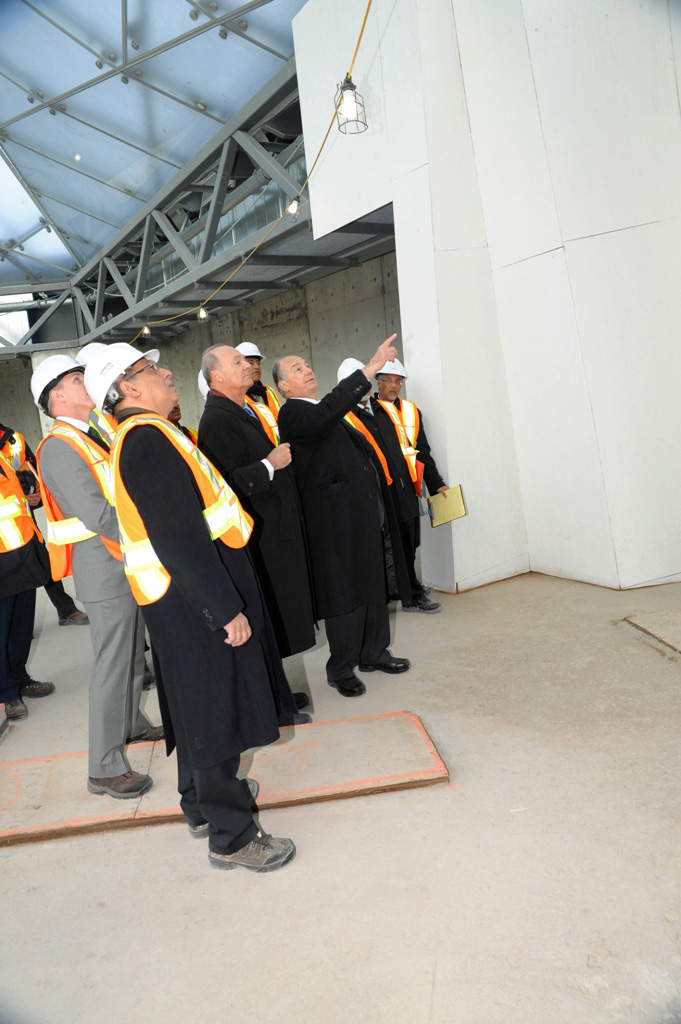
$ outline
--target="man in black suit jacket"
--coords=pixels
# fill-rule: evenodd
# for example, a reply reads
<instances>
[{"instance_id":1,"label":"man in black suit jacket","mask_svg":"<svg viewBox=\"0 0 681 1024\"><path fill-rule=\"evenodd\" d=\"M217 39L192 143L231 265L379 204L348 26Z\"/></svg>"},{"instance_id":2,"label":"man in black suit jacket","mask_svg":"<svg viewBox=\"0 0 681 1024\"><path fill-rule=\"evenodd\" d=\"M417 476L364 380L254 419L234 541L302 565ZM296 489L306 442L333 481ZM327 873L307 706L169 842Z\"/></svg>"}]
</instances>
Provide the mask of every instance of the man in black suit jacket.
<instances>
[{"instance_id":1,"label":"man in black suit jacket","mask_svg":"<svg viewBox=\"0 0 681 1024\"><path fill-rule=\"evenodd\" d=\"M313 371L302 357L286 356L274 361L273 380L287 401L279 413L279 428L282 440L291 442L295 472L301 496L309 544L318 615L324 619L331 653L327 663L327 681L345 697L364 694L366 687L355 675L353 670L359 665L360 671L404 672L410 667L407 659L394 658L386 648L390 640L382 528L385 514L380 498L380 485L366 440L342 419L370 388L369 378L393 355L392 337L382 344L366 366L338 384L321 402L316 399L317 383Z\"/></svg>"},{"instance_id":2,"label":"man in black suit jacket","mask_svg":"<svg viewBox=\"0 0 681 1024\"><path fill-rule=\"evenodd\" d=\"M249 547L265 598L281 656L286 657L310 649L315 643L313 606L300 502L291 464L290 444L279 444L275 418L265 409L246 403L246 394L252 383L251 368L246 358L235 348L218 344L206 350L202 360L203 373L210 387L199 426L199 447L227 480L254 521Z\"/></svg>"}]
</instances>

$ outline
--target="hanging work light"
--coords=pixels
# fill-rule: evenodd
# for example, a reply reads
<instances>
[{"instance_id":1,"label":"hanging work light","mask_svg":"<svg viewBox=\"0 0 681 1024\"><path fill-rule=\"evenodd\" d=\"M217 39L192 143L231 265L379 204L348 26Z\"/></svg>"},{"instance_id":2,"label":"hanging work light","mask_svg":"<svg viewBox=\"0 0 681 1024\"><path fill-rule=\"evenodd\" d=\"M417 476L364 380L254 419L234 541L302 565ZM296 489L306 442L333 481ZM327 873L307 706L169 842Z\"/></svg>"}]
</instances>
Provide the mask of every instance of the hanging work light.
<instances>
[{"instance_id":1,"label":"hanging work light","mask_svg":"<svg viewBox=\"0 0 681 1024\"><path fill-rule=\"evenodd\" d=\"M297 196L291 200L285 212L284 217L288 222L296 222L300 213L300 201L298 196Z\"/></svg>"},{"instance_id":2,"label":"hanging work light","mask_svg":"<svg viewBox=\"0 0 681 1024\"><path fill-rule=\"evenodd\" d=\"M363 97L359 94L349 74L339 86L335 98L336 111L339 130L345 134L358 134L367 129L368 125L366 119Z\"/></svg>"}]
</instances>

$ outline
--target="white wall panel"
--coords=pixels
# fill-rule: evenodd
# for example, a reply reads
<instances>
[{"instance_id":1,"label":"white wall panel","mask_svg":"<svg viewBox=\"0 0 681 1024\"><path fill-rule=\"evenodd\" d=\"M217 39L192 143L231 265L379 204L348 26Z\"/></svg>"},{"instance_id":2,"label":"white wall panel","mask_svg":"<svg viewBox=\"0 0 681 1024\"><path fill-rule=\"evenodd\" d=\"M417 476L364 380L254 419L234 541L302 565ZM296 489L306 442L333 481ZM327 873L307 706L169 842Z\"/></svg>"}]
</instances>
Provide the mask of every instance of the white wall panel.
<instances>
[{"instance_id":1,"label":"white wall panel","mask_svg":"<svg viewBox=\"0 0 681 1024\"><path fill-rule=\"evenodd\" d=\"M502 266L559 247L561 242L528 49L521 0L506 0L492 4L481 3L477 0L453 0L459 52L465 80L465 90L492 267Z\"/></svg>"},{"instance_id":2,"label":"white wall panel","mask_svg":"<svg viewBox=\"0 0 681 1024\"><path fill-rule=\"evenodd\" d=\"M494 276L523 499L531 568L536 571L616 587L619 583L604 484L586 376L575 320L564 254L562 250L498 270Z\"/></svg>"},{"instance_id":3,"label":"white wall panel","mask_svg":"<svg viewBox=\"0 0 681 1024\"><path fill-rule=\"evenodd\" d=\"M572 243L567 246L567 261L604 472L620 578L623 588L678 577L681 572L681 476L679 466L681 451L681 402L678 395L681 376L681 306L678 298L681 275L681 228L676 220Z\"/></svg>"},{"instance_id":4,"label":"white wall panel","mask_svg":"<svg viewBox=\"0 0 681 1024\"><path fill-rule=\"evenodd\" d=\"M563 238L570 239L657 220L680 212L681 129L667 4L654 0L624 3L620 0L563 0L559 3L548 3L544 0L523 0L527 33L545 142Z\"/></svg>"}]
</instances>

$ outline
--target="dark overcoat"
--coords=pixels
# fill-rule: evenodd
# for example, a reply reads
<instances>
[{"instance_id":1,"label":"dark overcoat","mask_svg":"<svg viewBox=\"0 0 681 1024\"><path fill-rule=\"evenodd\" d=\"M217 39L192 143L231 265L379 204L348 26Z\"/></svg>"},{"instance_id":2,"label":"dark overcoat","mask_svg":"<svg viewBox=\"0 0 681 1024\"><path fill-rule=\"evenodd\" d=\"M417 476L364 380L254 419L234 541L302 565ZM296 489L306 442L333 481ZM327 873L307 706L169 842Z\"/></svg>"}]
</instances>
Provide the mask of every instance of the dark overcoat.
<instances>
[{"instance_id":1,"label":"dark overcoat","mask_svg":"<svg viewBox=\"0 0 681 1024\"><path fill-rule=\"evenodd\" d=\"M274 448L260 422L229 398L209 394L199 426L199 446L235 491L254 521L254 528L249 544L249 550L262 588L281 656L286 657L311 648L315 643L313 602L301 507L292 466L275 470L272 480L262 461Z\"/></svg>"},{"instance_id":2,"label":"dark overcoat","mask_svg":"<svg viewBox=\"0 0 681 1024\"><path fill-rule=\"evenodd\" d=\"M402 452L396 430L390 416L373 397L370 401L373 414L365 414L363 419L379 444L386 458L393 481L390 490L399 520L403 522L419 517L420 511L418 499L409 472L407 462ZM373 418L373 426L370 422Z\"/></svg>"},{"instance_id":3,"label":"dark overcoat","mask_svg":"<svg viewBox=\"0 0 681 1024\"><path fill-rule=\"evenodd\" d=\"M362 371L358 370L340 383L317 404L301 399L289 399L281 409L278 420L281 440L291 442L294 468L302 502L310 551L317 610L321 618L344 614L364 605L385 603L387 599L382 531L383 513L378 476L371 461L368 444L358 432L341 421L371 386Z\"/></svg>"},{"instance_id":4,"label":"dark overcoat","mask_svg":"<svg viewBox=\"0 0 681 1024\"><path fill-rule=\"evenodd\" d=\"M155 426L141 425L132 429L124 439L120 459L121 478L141 517L155 552L172 579L162 599L141 607L154 652L159 701L168 754L176 747L179 760L196 768L206 768L237 755L249 748L275 742L279 736L277 720L281 710L295 712L296 706L282 668L275 640L247 548L231 549L220 540L212 541L203 514L204 504L190 468L171 442ZM245 644L235 648L225 643L224 627L241 612L248 618L253 634Z\"/></svg>"}]
</instances>

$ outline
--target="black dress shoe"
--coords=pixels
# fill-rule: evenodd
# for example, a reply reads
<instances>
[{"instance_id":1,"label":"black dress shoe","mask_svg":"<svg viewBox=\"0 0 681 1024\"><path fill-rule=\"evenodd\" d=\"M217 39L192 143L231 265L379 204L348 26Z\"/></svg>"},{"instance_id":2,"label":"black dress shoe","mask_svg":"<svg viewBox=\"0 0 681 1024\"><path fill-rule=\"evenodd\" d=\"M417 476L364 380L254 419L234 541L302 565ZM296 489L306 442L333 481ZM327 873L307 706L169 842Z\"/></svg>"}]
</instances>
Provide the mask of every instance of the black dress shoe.
<instances>
[{"instance_id":1,"label":"black dress shoe","mask_svg":"<svg viewBox=\"0 0 681 1024\"><path fill-rule=\"evenodd\" d=\"M335 687L342 696L349 697L359 696L366 692L366 686L354 675L335 681L327 679L328 685Z\"/></svg>"},{"instance_id":2,"label":"black dress shoe","mask_svg":"<svg viewBox=\"0 0 681 1024\"><path fill-rule=\"evenodd\" d=\"M278 719L278 723L279 727L284 727L294 725L304 725L312 722L312 715L305 713L299 713L283 712Z\"/></svg>"},{"instance_id":3,"label":"black dress shoe","mask_svg":"<svg viewBox=\"0 0 681 1024\"><path fill-rule=\"evenodd\" d=\"M419 596L419 598L407 604L403 603L401 608L406 612L419 612L427 614L433 614L441 612L441 603L430 601L426 596Z\"/></svg>"},{"instance_id":4,"label":"black dress shoe","mask_svg":"<svg viewBox=\"0 0 681 1024\"><path fill-rule=\"evenodd\" d=\"M391 656L388 660L382 661L378 663L369 665L361 664L358 667L360 671L365 672L381 671L386 673L395 674L405 672L410 668L410 661L405 658L400 658Z\"/></svg>"},{"instance_id":5,"label":"black dress shoe","mask_svg":"<svg viewBox=\"0 0 681 1024\"><path fill-rule=\"evenodd\" d=\"M310 699L307 693L303 692L294 692L293 695L296 705L299 710L309 705Z\"/></svg>"}]
</instances>

